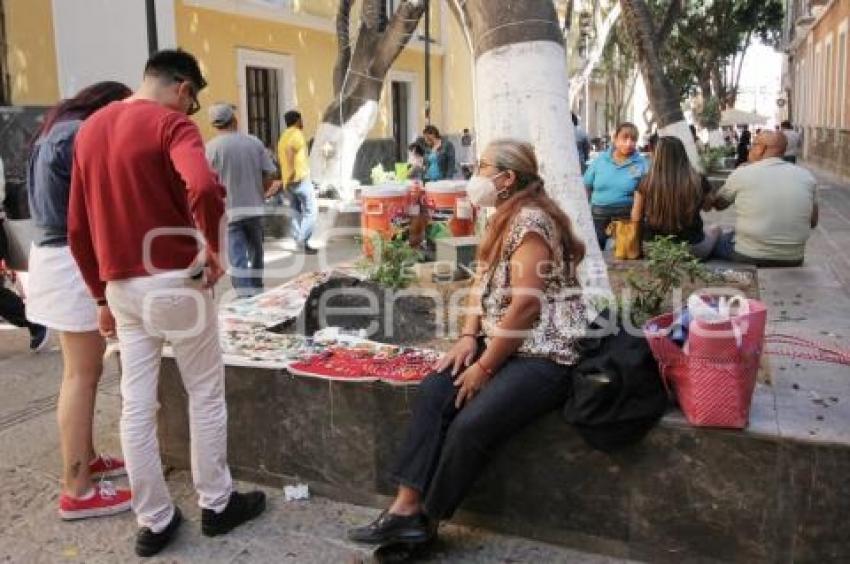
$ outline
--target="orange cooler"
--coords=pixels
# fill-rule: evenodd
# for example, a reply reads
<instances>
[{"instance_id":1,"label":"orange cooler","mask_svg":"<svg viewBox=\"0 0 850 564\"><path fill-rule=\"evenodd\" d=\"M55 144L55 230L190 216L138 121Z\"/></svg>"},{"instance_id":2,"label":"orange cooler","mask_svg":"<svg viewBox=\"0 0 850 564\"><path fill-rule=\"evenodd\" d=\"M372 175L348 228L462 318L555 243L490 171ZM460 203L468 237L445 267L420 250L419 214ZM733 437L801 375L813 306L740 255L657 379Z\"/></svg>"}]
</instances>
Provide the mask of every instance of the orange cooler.
<instances>
[{"instance_id":1,"label":"orange cooler","mask_svg":"<svg viewBox=\"0 0 850 564\"><path fill-rule=\"evenodd\" d=\"M362 219L363 251L368 256L372 257L372 237L377 234L387 241L396 231L407 229L410 221L407 212L410 188L407 184L399 184L394 183L364 187L361 195L362 211Z\"/></svg>"},{"instance_id":2,"label":"orange cooler","mask_svg":"<svg viewBox=\"0 0 850 564\"><path fill-rule=\"evenodd\" d=\"M431 210L432 221L443 221L447 223L453 236L458 237L474 235L475 217L474 209L467 196L465 180L443 180L425 184L426 200Z\"/></svg>"}]
</instances>

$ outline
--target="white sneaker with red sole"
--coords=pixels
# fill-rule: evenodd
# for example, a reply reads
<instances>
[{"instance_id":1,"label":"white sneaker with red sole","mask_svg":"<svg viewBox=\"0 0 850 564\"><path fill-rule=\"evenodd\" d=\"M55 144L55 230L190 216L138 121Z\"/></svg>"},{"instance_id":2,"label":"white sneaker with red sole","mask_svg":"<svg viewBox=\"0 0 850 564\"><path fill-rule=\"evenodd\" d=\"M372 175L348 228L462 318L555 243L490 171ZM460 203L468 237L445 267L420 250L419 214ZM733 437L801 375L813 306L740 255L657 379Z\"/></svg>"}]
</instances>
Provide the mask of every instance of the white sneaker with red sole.
<instances>
[{"instance_id":1,"label":"white sneaker with red sole","mask_svg":"<svg viewBox=\"0 0 850 564\"><path fill-rule=\"evenodd\" d=\"M99 454L96 458L89 463L89 468L92 480L98 480L117 477L126 475L126 470L124 461L118 458L114 458L104 454Z\"/></svg>"},{"instance_id":2,"label":"white sneaker with red sole","mask_svg":"<svg viewBox=\"0 0 850 564\"><path fill-rule=\"evenodd\" d=\"M95 484L93 491L83 498L75 498L63 493L60 497L59 504L59 515L64 520L72 520L113 515L130 510L131 506L131 491L126 489L116 489L112 483L107 481L102 481Z\"/></svg>"}]
</instances>

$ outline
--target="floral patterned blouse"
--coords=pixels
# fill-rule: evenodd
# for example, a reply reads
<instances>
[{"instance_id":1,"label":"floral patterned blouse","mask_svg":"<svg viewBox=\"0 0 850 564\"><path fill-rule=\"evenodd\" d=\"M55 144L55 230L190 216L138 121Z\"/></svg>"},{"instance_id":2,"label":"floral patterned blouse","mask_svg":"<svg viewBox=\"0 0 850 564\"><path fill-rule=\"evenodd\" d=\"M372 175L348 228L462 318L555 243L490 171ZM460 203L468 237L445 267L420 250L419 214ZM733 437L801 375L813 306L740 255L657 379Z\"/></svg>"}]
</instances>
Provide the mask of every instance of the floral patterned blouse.
<instances>
[{"instance_id":1,"label":"floral patterned blouse","mask_svg":"<svg viewBox=\"0 0 850 564\"><path fill-rule=\"evenodd\" d=\"M511 257L528 234L535 233L543 238L553 251L552 267L543 274L544 280L543 292L544 300L539 318L533 326L528 336L516 353L521 356L545 357L560 364L573 365L579 360L575 346L576 340L584 335L587 324L585 307L578 281L570 271L570 265L564 262L560 229L552 218L540 208L528 207L520 211L513 220L504 241L501 258L495 267L484 272L478 282L481 293L481 324L483 333L487 341L497 333L497 328L511 302Z\"/></svg>"}]
</instances>

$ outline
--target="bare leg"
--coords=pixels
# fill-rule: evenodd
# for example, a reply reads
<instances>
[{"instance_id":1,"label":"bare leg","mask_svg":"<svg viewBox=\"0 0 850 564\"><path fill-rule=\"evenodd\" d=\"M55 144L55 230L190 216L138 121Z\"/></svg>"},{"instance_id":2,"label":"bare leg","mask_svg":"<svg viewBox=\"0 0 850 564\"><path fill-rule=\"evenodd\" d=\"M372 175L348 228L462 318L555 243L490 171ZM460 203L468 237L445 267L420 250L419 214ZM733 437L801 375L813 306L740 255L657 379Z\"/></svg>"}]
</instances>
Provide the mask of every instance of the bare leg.
<instances>
[{"instance_id":1,"label":"bare leg","mask_svg":"<svg viewBox=\"0 0 850 564\"><path fill-rule=\"evenodd\" d=\"M399 486L397 495L393 503L389 509L389 513L402 516L407 516L416 514L422 512L421 499L421 493L414 489L406 486Z\"/></svg>"},{"instance_id":2,"label":"bare leg","mask_svg":"<svg viewBox=\"0 0 850 564\"><path fill-rule=\"evenodd\" d=\"M105 348L105 342L98 332L75 333L71 332L61 332L60 339L64 362L64 373L59 395L57 414L63 460L63 489L65 493L74 497L79 497L91 489L92 485L88 464L95 456L93 444L93 416L97 387L103 368L102 358Z\"/></svg>"}]
</instances>

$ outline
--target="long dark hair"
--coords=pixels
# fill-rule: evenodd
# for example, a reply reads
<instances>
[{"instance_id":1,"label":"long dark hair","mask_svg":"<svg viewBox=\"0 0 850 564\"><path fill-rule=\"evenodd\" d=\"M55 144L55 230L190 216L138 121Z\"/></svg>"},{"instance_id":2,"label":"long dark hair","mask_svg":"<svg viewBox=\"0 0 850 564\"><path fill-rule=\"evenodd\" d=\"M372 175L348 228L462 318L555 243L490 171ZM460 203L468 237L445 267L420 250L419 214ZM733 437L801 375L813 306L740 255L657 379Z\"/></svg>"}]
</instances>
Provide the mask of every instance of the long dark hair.
<instances>
[{"instance_id":1,"label":"long dark hair","mask_svg":"<svg viewBox=\"0 0 850 564\"><path fill-rule=\"evenodd\" d=\"M132 93L129 87L120 82L110 81L102 81L87 87L78 92L76 96L61 101L48 111L41 126L33 138L33 142L46 133L58 122L73 119L85 119L98 110L112 102L122 100Z\"/></svg>"},{"instance_id":2,"label":"long dark hair","mask_svg":"<svg viewBox=\"0 0 850 564\"><path fill-rule=\"evenodd\" d=\"M701 204L702 194L702 179L690 164L685 147L680 139L670 136L662 136L659 140L653 156L650 170L642 182L640 189L646 200L644 216L649 227L670 232L680 231L689 226Z\"/></svg>"},{"instance_id":3,"label":"long dark hair","mask_svg":"<svg viewBox=\"0 0 850 564\"><path fill-rule=\"evenodd\" d=\"M565 261L572 273L585 256L585 245L575 234L571 220L555 201L550 198L545 190L543 179L538 174L538 164L533 146L527 143L511 139L499 139L491 142L484 151L492 160L492 164L501 171L512 170L516 175L516 185L512 188L513 194L504 203L499 206L488 227L478 251L478 260L484 263L488 269L493 269L501 257L505 236L509 229L512 221L523 208L532 207L540 209L551 217L560 230Z\"/></svg>"}]
</instances>

